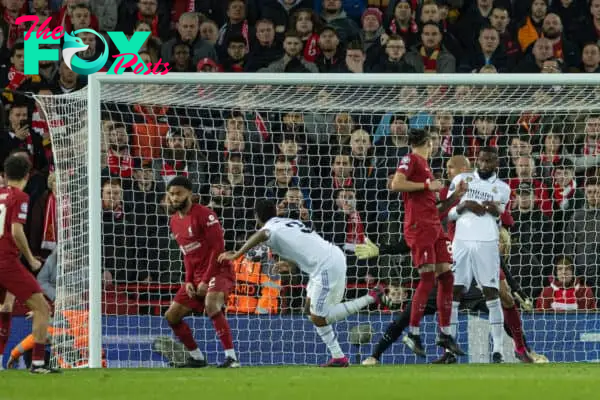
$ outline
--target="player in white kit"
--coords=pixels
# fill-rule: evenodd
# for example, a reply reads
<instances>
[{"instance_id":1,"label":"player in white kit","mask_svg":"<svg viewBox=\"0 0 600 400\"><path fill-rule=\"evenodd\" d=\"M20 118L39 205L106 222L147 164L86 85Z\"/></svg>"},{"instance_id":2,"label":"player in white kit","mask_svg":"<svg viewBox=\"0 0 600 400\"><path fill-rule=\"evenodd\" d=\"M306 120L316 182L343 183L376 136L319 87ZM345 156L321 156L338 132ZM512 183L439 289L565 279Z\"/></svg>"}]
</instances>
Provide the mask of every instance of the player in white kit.
<instances>
[{"instance_id":1,"label":"player in white kit","mask_svg":"<svg viewBox=\"0 0 600 400\"><path fill-rule=\"evenodd\" d=\"M234 260L261 243L265 243L283 260L275 265L282 272L289 272L291 267L295 266L310 276L307 288L307 307L310 311L310 318L316 328L317 332L332 354L332 359L324 367L347 367L350 363L341 349L331 324L359 311L371 304L390 303L381 287L371 291L365 296L342 303L346 285L346 260L343 251L317 234L298 220L277 217L277 209L274 202L267 200L258 200L255 207L255 217L261 229L252 235L240 249L234 252L225 252L219 256L219 260Z\"/></svg>"},{"instance_id":2,"label":"player in white kit","mask_svg":"<svg viewBox=\"0 0 600 400\"><path fill-rule=\"evenodd\" d=\"M456 327L459 305L462 295L471 285L473 278L482 289L489 312L489 318L493 343L492 362L502 363L503 329L504 320L499 293L499 217L504 211L510 198L510 187L497 177L498 159L497 149L492 147L482 147L478 155L477 169L473 172L459 174L453 180L450 186L448 196L450 196L462 181L468 183L468 190L462 197L458 205L451 209L449 218L456 221L456 229L452 249L454 265L454 294L452 308L452 326Z\"/></svg>"}]
</instances>

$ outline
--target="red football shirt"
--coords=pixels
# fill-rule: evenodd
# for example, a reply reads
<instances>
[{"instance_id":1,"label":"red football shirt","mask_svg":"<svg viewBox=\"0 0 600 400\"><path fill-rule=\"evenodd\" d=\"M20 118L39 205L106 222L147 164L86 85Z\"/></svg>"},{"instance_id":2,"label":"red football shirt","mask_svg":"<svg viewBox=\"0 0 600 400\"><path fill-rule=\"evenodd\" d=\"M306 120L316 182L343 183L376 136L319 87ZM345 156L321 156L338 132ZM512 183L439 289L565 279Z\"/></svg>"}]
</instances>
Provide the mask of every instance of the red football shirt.
<instances>
[{"instance_id":1,"label":"red football shirt","mask_svg":"<svg viewBox=\"0 0 600 400\"><path fill-rule=\"evenodd\" d=\"M178 212L172 215L170 221L170 228L184 256L184 262L186 273L185 282L197 285L201 282L209 283L211 278L224 273L233 274L233 268L231 262L218 263L217 259L218 255L225 251L224 233L219 220L216 215L210 208L194 203L186 215L182 215Z\"/></svg>"},{"instance_id":2,"label":"red football shirt","mask_svg":"<svg viewBox=\"0 0 600 400\"><path fill-rule=\"evenodd\" d=\"M442 229L436 202L436 195L433 191L425 190L424 191L408 192L403 192L403 198L405 210L404 225L404 231L405 237L413 237L425 234L439 235ZM424 183L428 180L432 181L435 179L433 175L426 159L414 153L411 153L403 157L397 169L398 172L406 176L407 181ZM435 240L436 236L431 239Z\"/></svg>"},{"instance_id":3,"label":"red football shirt","mask_svg":"<svg viewBox=\"0 0 600 400\"><path fill-rule=\"evenodd\" d=\"M27 221L29 196L18 188L10 187L1 187L0 192L0 259L19 257L20 253L12 234L11 228L13 223L19 223L24 225Z\"/></svg>"}]
</instances>

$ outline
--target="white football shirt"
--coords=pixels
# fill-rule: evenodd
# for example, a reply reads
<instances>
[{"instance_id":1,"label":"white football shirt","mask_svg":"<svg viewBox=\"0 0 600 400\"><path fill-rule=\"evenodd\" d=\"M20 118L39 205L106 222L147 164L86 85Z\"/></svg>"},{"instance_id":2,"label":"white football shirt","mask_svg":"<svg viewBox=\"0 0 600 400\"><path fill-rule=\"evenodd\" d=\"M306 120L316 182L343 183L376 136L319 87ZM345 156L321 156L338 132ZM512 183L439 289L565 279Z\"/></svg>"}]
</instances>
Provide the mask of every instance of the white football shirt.
<instances>
[{"instance_id":1,"label":"white football shirt","mask_svg":"<svg viewBox=\"0 0 600 400\"><path fill-rule=\"evenodd\" d=\"M504 182L497 178L496 174L492 175L489 179L485 180L480 177L476 171L460 174L454 178L449 188L448 197L450 197L460 182L465 181L468 185L468 190L461 198L459 204L468 201L473 201L481 204L485 201L490 201L496 203L499 207L500 215L504 212L509 201L511 193L510 187ZM456 221L455 239L474 241L495 241L499 239L499 228L498 219L487 213L481 217L467 211L459 215L454 207L449 214L449 218Z\"/></svg>"},{"instance_id":2,"label":"white football shirt","mask_svg":"<svg viewBox=\"0 0 600 400\"><path fill-rule=\"evenodd\" d=\"M335 250L335 245L325 240L311 229L305 226L301 221L287 218L281 218L277 217L269 220L261 230L268 232L268 239L266 243L274 253L286 260L296 263L301 270L311 276L311 277L320 273L322 269L326 267L331 254Z\"/></svg>"}]
</instances>

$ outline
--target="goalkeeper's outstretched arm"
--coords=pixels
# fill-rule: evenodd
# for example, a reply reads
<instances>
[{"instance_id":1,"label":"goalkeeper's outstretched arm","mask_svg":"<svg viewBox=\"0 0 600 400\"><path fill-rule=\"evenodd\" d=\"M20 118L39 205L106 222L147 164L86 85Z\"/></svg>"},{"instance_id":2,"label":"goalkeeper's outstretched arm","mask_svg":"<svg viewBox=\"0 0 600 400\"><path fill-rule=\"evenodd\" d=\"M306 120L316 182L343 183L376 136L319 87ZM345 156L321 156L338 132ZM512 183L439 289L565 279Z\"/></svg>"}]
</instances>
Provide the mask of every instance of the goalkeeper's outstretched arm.
<instances>
[{"instance_id":1,"label":"goalkeeper's outstretched arm","mask_svg":"<svg viewBox=\"0 0 600 400\"><path fill-rule=\"evenodd\" d=\"M365 243L356 245L355 250L355 254L360 260L373 258L382 255L398 255L410 253L410 249L402 236L399 241L395 243L377 245L368 239L367 239Z\"/></svg>"}]
</instances>

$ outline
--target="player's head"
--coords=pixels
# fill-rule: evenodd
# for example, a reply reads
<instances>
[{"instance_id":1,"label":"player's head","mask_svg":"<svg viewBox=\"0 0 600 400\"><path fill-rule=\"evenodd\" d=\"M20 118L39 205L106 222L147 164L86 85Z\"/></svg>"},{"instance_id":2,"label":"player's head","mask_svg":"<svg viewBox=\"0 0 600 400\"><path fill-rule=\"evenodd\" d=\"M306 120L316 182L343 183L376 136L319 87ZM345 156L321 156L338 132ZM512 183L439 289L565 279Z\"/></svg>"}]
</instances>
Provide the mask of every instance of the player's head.
<instances>
[{"instance_id":1,"label":"player's head","mask_svg":"<svg viewBox=\"0 0 600 400\"><path fill-rule=\"evenodd\" d=\"M192 183L186 176L176 176L168 183L167 190L167 201L171 211L181 211L186 209L192 202Z\"/></svg>"},{"instance_id":2,"label":"player's head","mask_svg":"<svg viewBox=\"0 0 600 400\"><path fill-rule=\"evenodd\" d=\"M431 154L432 143L430 134L427 130L419 129L413 129L415 128L409 130L408 135L408 143L413 149L417 148L421 149L427 149L427 155Z\"/></svg>"},{"instance_id":3,"label":"player's head","mask_svg":"<svg viewBox=\"0 0 600 400\"><path fill-rule=\"evenodd\" d=\"M14 183L20 184L24 187L28 179L31 168L31 163L29 157L25 157L22 153L13 153L7 157L4 163L4 171L6 179L9 184Z\"/></svg>"},{"instance_id":4,"label":"player's head","mask_svg":"<svg viewBox=\"0 0 600 400\"><path fill-rule=\"evenodd\" d=\"M496 171L498 167L498 150L494 147L482 147L479 152L477 160L477 170L478 174L481 178L485 180L490 178Z\"/></svg>"},{"instance_id":5,"label":"player's head","mask_svg":"<svg viewBox=\"0 0 600 400\"><path fill-rule=\"evenodd\" d=\"M277 208L274 202L266 199L258 199L255 204L255 217L259 226L261 226L268 222L272 218L277 217Z\"/></svg>"},{"instance_id":6,"label":"player's head","mask_svg":"<svg viewBox=\"0 0 600 400\"><path fill-rule=\"evenodd\" d=\"M471 166L470 162L468 158L462 155L451 156L446 165L446 171L448 179L451 180L455 178L458 174L470 171L471 170Z\"/></svg>"}]
</instances>

